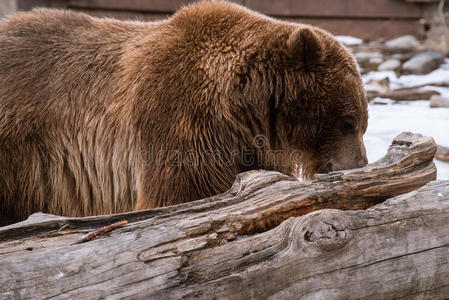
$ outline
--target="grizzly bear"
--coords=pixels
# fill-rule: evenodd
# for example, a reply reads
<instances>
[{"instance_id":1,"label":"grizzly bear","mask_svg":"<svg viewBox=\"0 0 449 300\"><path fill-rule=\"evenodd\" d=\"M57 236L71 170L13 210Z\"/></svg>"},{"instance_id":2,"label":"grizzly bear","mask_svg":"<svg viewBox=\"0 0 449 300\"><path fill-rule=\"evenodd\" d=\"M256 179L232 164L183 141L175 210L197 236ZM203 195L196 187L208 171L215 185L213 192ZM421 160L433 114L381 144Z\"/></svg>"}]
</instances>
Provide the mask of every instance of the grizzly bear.
<instances>
[{"instance_id":1,"label":"grizzly bear","mask_svg":"<svg viewBox=\"0 0 449 300\"><path fill-rule=\"evenodd\" d=\"M67 216L84 216L146 209L182 203L211 196L228 190L239 172L257 169L275 170L294 176L299 168L307 179L317 173L363 166L367 162L363 140L367 124L367 103L360 75L352 54L328 33L315 27L276 20L227 2L213 1L193 4L183 8L166 20L150 23L96 18L70 11L43 9L20 13L0 22L0 217L3 224L19 221L38 211Z\"/></svg>"}]
</instances>

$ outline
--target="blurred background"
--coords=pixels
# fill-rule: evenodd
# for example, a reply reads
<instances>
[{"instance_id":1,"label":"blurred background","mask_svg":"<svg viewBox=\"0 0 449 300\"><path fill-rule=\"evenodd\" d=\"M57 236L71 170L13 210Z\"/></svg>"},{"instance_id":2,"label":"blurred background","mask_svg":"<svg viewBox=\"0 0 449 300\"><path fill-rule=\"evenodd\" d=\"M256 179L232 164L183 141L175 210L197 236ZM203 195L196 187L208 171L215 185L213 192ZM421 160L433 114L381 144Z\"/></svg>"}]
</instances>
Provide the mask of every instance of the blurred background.
<instances>
[{"instance_id":1,"label":"blurred background","mask_svg":"<svg viewBox=\"0 0 449 300\"><path fill-rule=\"evenodd\" d=\"M328 30L334 34L356 36L363 39L391 38L407 34L411 34L417 37L423 37L427 31L439 23L438 0L303 0L236 0L233 1L265 14L284 19L316 25ZM110 16L121 18L136 18L147 20L162 18L172 13L184 5L196 0L0 0L0 14L7 14L15 10L28 10L34 7L53 7L74 9L84 11L93 15Z\"/></svg>"},{"instance_id":2,"label":"blurred background","mask_svg":"<svg viewBox=\"0 0 449 300\"><path fill-rule=\"evenodd\" d=\"M439 179L449 179L449 33L448 24L449 8L445 0L255 0L236 0L235 2L257 11L279 19L315 25L329 31L353 51L359 65L370 103L369 108L370 118L365 140L369 161L377 160L385 154L388 146L396 135L403 131L412 131L433 137L439 146L435 161L437 165ZM183 6L196 0L0 0L0 18L21 10L29 10L35 7L45 7L71 9L84 12L96 16L104 16L122 19L155 20L165 18Z\"/></svg>"}]
</instances>

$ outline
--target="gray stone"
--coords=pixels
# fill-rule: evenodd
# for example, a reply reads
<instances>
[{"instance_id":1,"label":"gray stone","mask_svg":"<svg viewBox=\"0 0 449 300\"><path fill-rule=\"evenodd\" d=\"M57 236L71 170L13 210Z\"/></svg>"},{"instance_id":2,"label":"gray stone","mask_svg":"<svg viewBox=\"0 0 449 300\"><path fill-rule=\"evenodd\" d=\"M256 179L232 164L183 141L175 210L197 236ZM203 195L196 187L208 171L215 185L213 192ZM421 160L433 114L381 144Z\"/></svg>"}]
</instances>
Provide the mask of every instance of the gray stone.
<instances>
[{"instance_id":1,"label":"gray stone","mask_svg":"<svg viewBox=\"0 0 449 300\"><path fill-rule=\"evenodd\" d=\"M373 57L369 59L369 63L374 65L378 65L383 63L383 59L379 57Z\"/></svg>"},{"instance_id":2,"label":"gray stone","mask_svg":"<svg viewBox=\"0 0 449 300\"><path fill-rule=\"evenodd\" d=\"M420 44L418 40L415 37L411 35L405 35L386 42L385 45L390 48L405 49L415 48L419 46Z\"/></svg>"},{"instance_id":3,"label":"gray stone","mask_svg":"<svg viewBox=\"0 0 449 300\"><path fill-rule=\"evenodd\" d=\"M396 53L391 56L391 59L396 59L402 62L403 62L411 58L414 55L411 53Z\"/></svg>"},{"instance_id":4,"label":"gray stone","mask_svg":"<svg viewBox=\"0 0 449 300\"><path fill-rule=\"evenodd\" d=\"M382 57L384 56L380 53L376 52L361 52L355 54L355 57L360 67L366 71L369 71L376 70L378 65L383 61Z\"/></svg>"},{"instance_id":5,"label":"gray stone","mask_svg":"<svg viewBox=\"0 0 449 300\"><path fill-rule=\"evenodd\" d=\"M414 56L410 59L405 62L402 67L403 72L407 74L425 74L430 72L438 68L444 61L444 56L438 53L432 51L423 52L418 54Z\"/></svg>"},{"instance_id":6,"label":"gray stone","mask_svg":"<svg viewBox=\"0 0 449 300\"><path fill-rule=\"evenodd\" d=\"M358 62L359 61L368 61L373 58L382 58L383 56L383 54L378 52L358 52L360 53L355 53L354 55Z\"/></svg>"},{"instance_id":7,"label":"gray stone","mask_svg":"<svg viewBox=\"0 0 449 300\"><path fill-rule=\"evenodd\" d=\"M445 108L449 108L449 98L440 96L439 95L435 95L430 98L430 107L435 108L443 107Z\"/></svg>"},{"instance_id":8,"label":"gray stone","mask_svg":"<svg viewBox=\"0 0 449 300\"><path fill-rule=\"evenodd\" d=\"M399 70L401 66L401 62L399 60L395 59L389 59L378 66L378 70L381 71L395 71Z\"/></svg>"},{"instance_id":9,"label":"gray stone","mask_svg":"<svg viewBox=\"0 0 449 300\"><path fill-rule=\"evenodd\" d=\"M367 47L373 49L379 49L383 48L384 44L383 42L377 41L370 41L367 43Z\"/></svg>"},{"instance_id":10,"label":"gray stone","mask_svg":"<svg viewBox=\"0 0 449 300\"><path fill-rule=\"evenodd\" d=\"M388 77L385 77L385 78L378 80L373 79L365 83L365 89L369 94L369 92L373 92L378 94L382 94L386 93L390 91L390 82Z\"/></svg>"}]
</instances>

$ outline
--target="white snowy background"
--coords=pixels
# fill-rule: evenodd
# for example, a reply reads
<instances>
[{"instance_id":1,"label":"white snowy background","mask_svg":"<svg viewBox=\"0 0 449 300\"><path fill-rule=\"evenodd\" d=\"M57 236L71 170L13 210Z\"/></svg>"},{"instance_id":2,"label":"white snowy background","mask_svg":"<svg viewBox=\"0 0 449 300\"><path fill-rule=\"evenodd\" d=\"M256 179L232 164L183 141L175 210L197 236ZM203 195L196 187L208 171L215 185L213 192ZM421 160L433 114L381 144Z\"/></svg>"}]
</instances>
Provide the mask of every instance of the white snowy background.
<instances>
[{"instance_id":1,"label":"white snowy background","mask_svg":"<svg viewBox=\"0 0 449 300\"><path fill-rule=\"evenodd\" d=\"M398 102L390 101L388 105L369 104L369 122L367 131L364 137L369 162L373 162L385 155L386 150L395 136L403 131L409 131L433 137L437 144L444 146L449 146L449 108L430 108L428 99L421 101L402 101ZM404 75L398 78L394 72L371 72L363 76L365 83L371 79L380 79L388 77L393 88L398 88L429 85L424 87L424 89L430 89L438 91L442 96L449 97L449 88L435 87L430 85L449 80L449 60L438 69L426 75ZM435 160L437 168L437 179L449 179L449 163Z\"/></svg>"},{"instance_id":2,"label":"white snowy background","mask_svg":"<svg viewBox=\"0 0 449 300\"><path fill-rule=\"evenodd\" d=\"M364 138L368 159L370 163L379 159L385 155L388 147L395 136L404 131L408 131L433 137L437 144L444 146L449 147L449 108L430 108L429 100L417 101L403 101L397 102L387 99L381 100L388 105L369 104L369 122L367 131ZM411 87L418 87L437 91L444 97L449 97L449 88L438 87L432 85L449 81L449 59L446 59L445 63L431 73L424 75L405 75L398 77L395 72L391 71L384 72L374 71L363 75L363 81L366 83L372 80L381 80L388 77L391 89L395 89ZM449 179L449 163L434 160L437 167L437 179ZM359 45L364 42L360 39L348 36L338 36L337 39L344 44L348 46Z\"/></svg>"}]
</instances>

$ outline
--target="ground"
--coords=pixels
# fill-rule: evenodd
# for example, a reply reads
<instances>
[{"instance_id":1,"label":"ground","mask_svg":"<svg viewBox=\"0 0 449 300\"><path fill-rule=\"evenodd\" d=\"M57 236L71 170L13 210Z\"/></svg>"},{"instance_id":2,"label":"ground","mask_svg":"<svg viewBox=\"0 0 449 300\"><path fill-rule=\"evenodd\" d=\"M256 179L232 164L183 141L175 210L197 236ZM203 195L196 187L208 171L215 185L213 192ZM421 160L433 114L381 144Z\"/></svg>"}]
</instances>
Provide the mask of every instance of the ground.
<instances>
[{"instance_id":1,"label":"ground","mask_svg":"<svg viewBox=\"0 0 449 300\"><path fill-rule=\"evenodd\" d=\"M449 146L449 108L430 108L428 100L418 101L403 101L397 102L386 99L379 99L387 105L369 104L369 117L368 128L364 138L369 162L375 161L384 155L388 146L396 135L403 131L409 131L433 137L438 145ZM381 72L377 71L369 72L363 75L364 83L374 79L388 78L392 89L423 86L423 89L429 89L437 91L444 97L449 97L449 88L432 86L432 84L437 84L448 81L449 75L449 58L437 69L430 73L425 75L406 75L398 76L392 71ZM437 179L449 179L449 163L434 160L438 169Z\"/></svg>"},{"instance_id":2,"label":"ground","mask_svg":"<svg viewBox=\"0 0 449 300\"><path fill-rule=\"evenodd\" d=\"M400 102L396 104L383 105L373 104L369 105L369 123L367 131L364 137L369 162L373 162L385 155L386 151L392 140L396 135L403 131L409 131L433 137L437 144L445 145L449 145L449 108L430 108L427 100L425 101L412 101ZM435 160L437 168L437 179L449 179L449 163L442 162Z\"/></svg>"}]
</instances>

